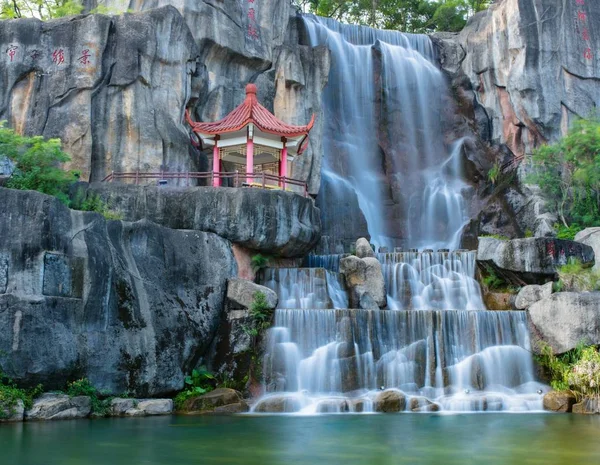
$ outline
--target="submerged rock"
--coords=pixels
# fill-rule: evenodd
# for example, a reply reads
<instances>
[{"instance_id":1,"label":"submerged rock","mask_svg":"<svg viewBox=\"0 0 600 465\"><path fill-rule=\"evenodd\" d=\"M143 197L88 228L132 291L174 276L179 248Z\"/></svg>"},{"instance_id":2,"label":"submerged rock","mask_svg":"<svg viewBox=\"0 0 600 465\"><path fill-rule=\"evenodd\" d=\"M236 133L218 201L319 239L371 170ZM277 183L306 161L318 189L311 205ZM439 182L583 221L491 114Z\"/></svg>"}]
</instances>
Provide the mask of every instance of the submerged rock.
<instances>
[{"instance_id":1,"label":"submerged rock","mask_svg":"<svg viewBox=\"0 0 600 465\"><path fill-rule=\"evenodd\" d=\"M34 400L34 401L31 409L25 411L25 420L48 420L87 418L91 412L91 398L87 396L83 396L71 397L64 394L47 393Z\"/></svg>"},{"instance_id":2,"label":"submerged rock","mask_svg":"<svg viewBox=\"0 0 600 465\"><path fill-rule=\"evenodd\" d=\"M549 282L542 286L538 285L532 285L524 286L519 292L516 298L515 303L516 309L523 310L528 308L535 303L551 296L553 291L553 283Z\"/></svg>"},{"instance_id":3,"label":"submerged rock","mask_svg":"<svg viewBox=\"0 0 600 465\"><path fill-rule=\"evenodd\" d=\"M600 345L600 292L575 293L571 292L553 293L549 298L541 300L530 306L528 310L532 336L547 343L555 353L560 354L575 348L582 341L588 344Z\"/></svg>"},{"instance_id":4,"label":"submerged rock","mask_svg":"<svg viewBox=\"0 0 600 465\"><path fill-rule=\"evenodd\" d=\"M374 410L377 412L387 413L391 413L403 411L406 409L406 396L399 391L395 390L387 390L379 393L375 399L374 404Z\"/></svg>"},{"instance_id":5,"label":"submerged rock","mask_svg":"<svg viewBox=\"0 0 600 465\"><path fill-rule=\"evenodd\" d=\"M387 299L382 269L380 262L375 257L359 258L353 255L340 259L340 273L344 275L345 281L350 293L350 306L353 308L360 308L373 309L386 307Z\"/></svg>"},{"instance_id":6,"label":"submerged rock","mask_svg":"<svg viewBox=\"0 0 600 465\"><path fill-rule=\"evenodd\" d=\"M301 400L293 396L275 395L260 400L254 409L254 412L261 413L293 413L301 410L303 406Z\"/></svg>"},{"instance_id":7,"label":"submerged rock","mask_svg":"<svg viewBox=\"0 0 600 465\"><path fill-rule=\"evenodd\" d=\"M574 395L570 392L566 391L550 391L544 395L543 402L543 407L545 410L557 412L572 412L573 407L576 403L576 399Z\"/></svg>"},{"instance_id":8,"label":"submerged rock","mask_svg":"<svg viewBox=\"0 0 600 465\"><path fill-rule=\"evenodd\" d=\"M241 308L248 309L252 306L256 293L260 292L265 295L268 308L272 310L276 308L278 301L278 296L274 291L267 287L256 284L253 282L248 280L237 278L231 278L228 280L227 291L227 297L234 306L234 308L240 307Z\"/></svg>"}]
</instances>

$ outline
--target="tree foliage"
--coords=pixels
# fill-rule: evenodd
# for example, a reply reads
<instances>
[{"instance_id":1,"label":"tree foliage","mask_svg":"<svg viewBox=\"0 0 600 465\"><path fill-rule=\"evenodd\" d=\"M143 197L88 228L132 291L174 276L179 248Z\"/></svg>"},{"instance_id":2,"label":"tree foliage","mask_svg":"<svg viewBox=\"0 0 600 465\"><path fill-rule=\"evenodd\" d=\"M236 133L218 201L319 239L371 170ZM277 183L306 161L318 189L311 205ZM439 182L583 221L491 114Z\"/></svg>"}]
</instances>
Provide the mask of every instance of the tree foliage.
<instances>
[{"instance_id":1,"label":"tree foliage","mask_svg":"<svg viewBox=\"0 0 600 465\"><path fill-rule=\"evenodd\" d=\"M488 7L492 1L488 0L336 0L295 0L303 11L326 17L330 17L342 22L360 24L378 28L399 30L405 32L458 31L463 28L469 16Z\"/></svg>"},{"instance_id":2,"label":"tree foliage","mask_svg":"<svg viewBox=\"0 0 600 465\"><path fill-rule=\"evenodd\" d=\"M83 10L83 6L80 0L0 0L0 19L13 19L25 17L35 17L44 20L80 14Z\"/></svg>"},{"instance_id":3,"label":"tree foliage","mask_svg":"<svg viewBox=\"0 0 600 465\"><path fill-rule=\"evenodd\" d=\"M585 120L581 119L575 122L567 135L557 143L544 146L536 150L533 155L534 173L531 177L531 181L539 185L544 195L548 200L552 209L557 213L564 227L571 230L600 224L600 120L596 119Z\"/></svg>"},{"instance_id":4,"label":"tree foliage","mask_svg":"<svg viewBox=\"0 0 600 465\"><path fill-rule=\"evenodd\" d=\"M5 127L4 122L0 122L0 156L5 156L14 163L14 171L6 183L6 187L23 190L33 190L57 197L65 204L69 205L68 190L70 185L78 180L78 173L74 171L68 171L61 169L60 165L70 160L69 156L61 150L61 141L57 139L45 139L41 136L27 137L16 134L14 130Z\"/></svg>"}]
</instances>

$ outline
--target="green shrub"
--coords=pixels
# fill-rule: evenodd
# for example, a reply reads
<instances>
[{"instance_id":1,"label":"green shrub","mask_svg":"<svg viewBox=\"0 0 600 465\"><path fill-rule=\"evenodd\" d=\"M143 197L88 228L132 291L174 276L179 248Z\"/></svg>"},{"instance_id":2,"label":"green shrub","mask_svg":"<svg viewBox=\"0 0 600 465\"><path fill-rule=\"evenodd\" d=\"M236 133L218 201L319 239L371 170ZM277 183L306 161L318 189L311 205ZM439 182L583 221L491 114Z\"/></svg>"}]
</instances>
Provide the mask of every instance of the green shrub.
<instances>
[{"instance_id":1,"label":"green shrub","mask_svg":"<svg viewBox=\"0 0 600 465\"><path fill-rule=\"evenodd\" d=\"M124 218L120 213L110 208L108 204L101 199L100 196L94 193L88 193L83 199L78 195L76 195L74 200L72 203L71 208L82 211L87 211L99 213L104 216L105 219L110 220L120 220Z\"/></svg>"},{"instance_id":2,"label":"green shrub","mask_svg":"<svg viewBox=\"0 0 600 465\"><path fill-rule=\"evenodd\" d=\"M494 185L495 185L499 178L501 173L501 169L500 165L497 160L488 172L488 180Z\"/></svg>"},{"instance_id":3,"label":"green shrub","mask_svg":"<svg viewBox=\"0 0 600 465\"><path fill-rule=\"evenodd\" d=\"M560 224L555 224L554 229L556 230L558 239L569 240L574 240L577 233L581 231L586 228L580 226L580 225L575 223L567 226Z\"/></svg>"},{"instance_id":4,"label":"green shrub","mask_svg":"<svg viewBox=\"0 0 600 465\"><path fill-rule=\"evenodd\" d=\"M104 396L95 388L87 378L82 378L67 384L66 394L72 397L83 396L88 396L91 400L92 413L101 416L105 416L109 414L112 397Z\"/></svg>"},{"instance_id":5,"label":"green shrub","mask_svg":"<svg viewBox=\"0 0 600 465\"><path fill-rule=\"evenodd\" d=\"M33 400L44 392L41 384L32 389L20 389L11 379L7 377L0 370L0 419L8 418L15 414L15 409L19 400L22 400L26 409L32 408Z\"/></svg>"},{"instance_id":6,"label":"green shrub","mask_svg":"<svg viewBox=\"0 0 600 465\"><path fill-rule=\"evenodd\" d=\"M186 400L209 392L213 390L216 383L216 379L214 375L204 367L200 367L199 369L194 369L191 374L185 377L184 381L186 388L174 398L174 403L177 410L181 410Z\"/></svg>"},{"instance_id":7,"label":"green shrub","mask_svg":"<svg viewBox=\"0 0 600 465\"><path fill-rule=\"evenodd\" d=\"M503 241L509 241L510 239L509 237L497 234L490 234L486 235L481 235L480 237L488 238L492 238Z\"/></svg>"},{"instance_id":8,"label":"green shrub","mask_svg":"<svg viewBox=\"0 0 600 465\"><path fill-rule=\"evenodd\" d=\"M252 268L255 273L263 269L267 266L269 259L269 258L259 253L254 255L251 260L251 264Z\"/></svg>"},{"instance_id":9,"label":"green shrub","mask_svg":"<svg viewBox=\"0 0 600 465\"><path fill-rule=\"evenodd\" d=\"M69 186L78 180L78 173L74 171L66 171L60 168L61 164L70 161L70 157L61 150L61 141L57 139L45 139L41 136L27 137L18 135L11 129L5 127L5 122L0 122L0 156L7 156L15 165L15 170L4 185L9 188L24 190L32 190L54 196L61 200L64 204L69 205L68 190Z\"/></svg>"},{"instance_id":10,"label":"green shrub","mask_svg":"<svg viewBox=\"0 0 600 465\"><path fill-rule=\"evenodd\" d=\"M548 344L542 342L540 345L540 353L535 357L537 361L546 371L550 378L550 383L553 389L560 391L570 390L572 386L569 380L570 374L574 365L580 361L587 346L581 341L576 348L561 355L556 355Z\"/></svg>"},{"instance_id":11,"label":"green shrub","mask_svg":"<svg viewBox=\"0 0 600 465\"><path fill-rule=\"evenodd\" d=\"M594 347L586 347L581 351L579 360L570 368L567 378L567 381L571 389L579 400L583 398L600 398L600 352Z\"/></svg>"},{"instance_id":12,"label":"green shrub","mask_svg":"<svg viewBox=\"0 0 600 465\"><path fill-rule=\"evenodd\" d=\"M559 267L557 271L561 285L561 290L578 292L595 291L600 290L600 273L589 267L585 268L580 261L575 260L571 260L565 265Z\"/></svg>"}]
</instances>

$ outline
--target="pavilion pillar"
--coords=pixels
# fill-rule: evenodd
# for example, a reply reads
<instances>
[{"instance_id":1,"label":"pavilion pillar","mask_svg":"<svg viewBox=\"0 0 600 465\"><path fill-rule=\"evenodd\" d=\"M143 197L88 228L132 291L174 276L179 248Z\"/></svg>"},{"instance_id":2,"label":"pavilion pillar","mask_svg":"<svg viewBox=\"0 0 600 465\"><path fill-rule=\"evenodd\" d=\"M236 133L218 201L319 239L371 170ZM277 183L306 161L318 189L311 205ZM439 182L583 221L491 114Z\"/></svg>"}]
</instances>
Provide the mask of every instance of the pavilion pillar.
<instances>
[{"instance_id":1,"label":"pavilion pillar","mask_svg":"<svg viewBox=\"0 0 600 465\"><path fill-rule=\"evenodd\" d=\"M279 174L280 178L279 185L284 191L286 189L286 185L285 178L287 178L287 151L286 139L282 137L283 147L280 154L279 169Z\"/></svg>"},{"instance_id":2,"label":"pavilion pillar","mask_svg":"<svg viewBox=\"0 0 600 465\"><path fill-rule=\"evenodd\" d=\"M213 187L221 187L222 183L221 178L219 174L221 171L221 163L219 150L218 143L219 137L215 135L215 144L213 148Z\"/></svg>"},{"instance_id":3,"label":"pavilion pillar","mask_svg":"<svg viewBox=\"0 0 600 465\"><path fill-rule=\"evenodd\" d=\"M254 151L253 132L253 128L251 124L248 128L247 143L246 166L246 177L247 175L246 182L249 183L254 183L254 178L253 174L254 172Z\"/></svg>"}]
</instances>

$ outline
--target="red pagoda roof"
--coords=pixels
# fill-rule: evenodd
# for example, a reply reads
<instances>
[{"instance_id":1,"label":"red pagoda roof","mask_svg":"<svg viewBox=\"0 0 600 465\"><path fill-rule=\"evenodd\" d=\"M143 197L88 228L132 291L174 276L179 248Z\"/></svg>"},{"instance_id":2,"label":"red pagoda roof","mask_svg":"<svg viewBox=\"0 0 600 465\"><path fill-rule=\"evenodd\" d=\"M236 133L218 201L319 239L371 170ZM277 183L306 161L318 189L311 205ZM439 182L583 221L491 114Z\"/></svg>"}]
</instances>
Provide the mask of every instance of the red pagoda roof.
<instances>
[{"instance_id":1,"label":"red pagoda roof","mask_svg":"<svg viewBox=\"0 0 600 465\"><path fill-rule=\"evenodd\" d=\"M315 114L307 126L298 126L287 124L279 120L263 106L258 101L256 96L257 88L255 84L248 84L246 87L246 97L243 103L222 119L216 122L196 122L192 121L188 112L186 109L186 118L194 132L209 135L215 135L239 131L251 123L255 125L260 131L284 137L291 137L307 136L314 125L315 119Z\"/></svg>"}]
</instances>

